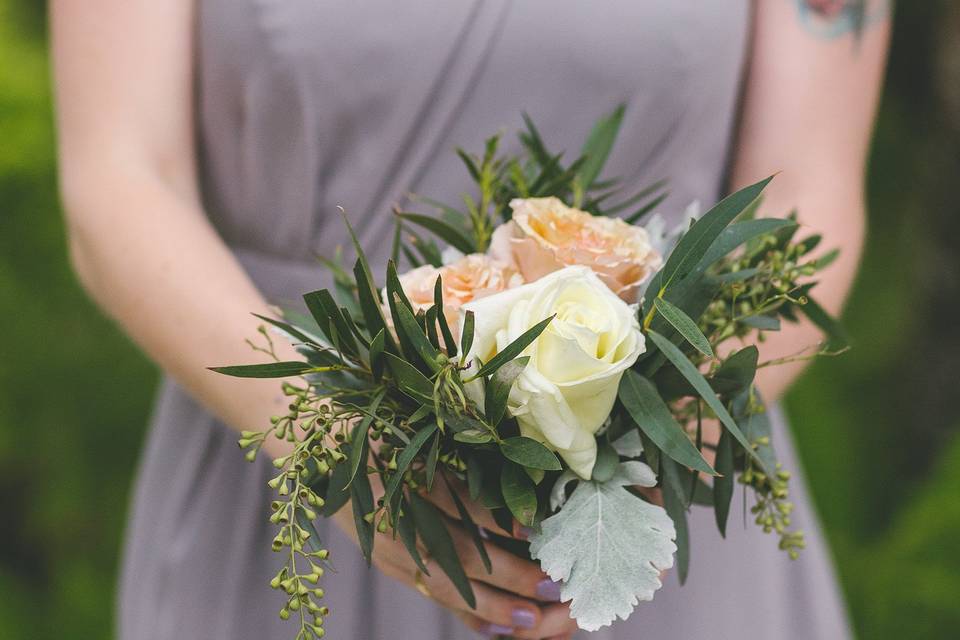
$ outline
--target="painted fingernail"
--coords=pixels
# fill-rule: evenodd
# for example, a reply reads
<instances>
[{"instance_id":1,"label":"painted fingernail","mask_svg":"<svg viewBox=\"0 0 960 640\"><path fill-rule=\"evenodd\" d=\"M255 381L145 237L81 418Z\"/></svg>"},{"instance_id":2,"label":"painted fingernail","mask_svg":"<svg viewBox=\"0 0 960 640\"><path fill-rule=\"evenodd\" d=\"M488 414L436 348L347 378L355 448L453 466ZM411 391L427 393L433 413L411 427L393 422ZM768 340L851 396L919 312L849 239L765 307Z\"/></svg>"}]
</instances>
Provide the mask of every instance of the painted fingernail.
<instances>
[{"instance_id":1,"label":"painted fingernail","mask_svg":"<svg viewBox=\"0 0 960 640\"><path fill-rule=\"evenodd\" d=\"M526 540L534 533L534 529L530 527L526 526L519 526L517 534L519 538Z\"/></svg>"},{"instance_id":2,"label":"painted fingernail","mask_svg":"<svg viewBox=\"0 0 960 640\"><path fill-rule=\"evenodd\" d=\"M513 610L512 615L512 621L515 627L527 629L533 628L536 622L536 617L534 613L527 609L518 608Z\"/></svg>"},{"instance_id":3,"label":"painted fingernail","mask_svg":"<svg viewBox=\"0 0 960 640\"><path fill-rule=\"evenodd\" d=\"M561 584L548 578L539 582L536 587L536 592L539 599L546 601L560 602L561 597L560 590L561 588Z\"/></svg>"},{"instance_id":4,"label":"painted fingernail","mask_svg":"<svg viewBox=\"0 0 960 640\"><path fill-rule=\"evenodd\" d=\"M480 633L489 637L500 635L507 635L512 634L514 628L501 625L489 623L480 628Z\"/></svg>"}]
</instances>

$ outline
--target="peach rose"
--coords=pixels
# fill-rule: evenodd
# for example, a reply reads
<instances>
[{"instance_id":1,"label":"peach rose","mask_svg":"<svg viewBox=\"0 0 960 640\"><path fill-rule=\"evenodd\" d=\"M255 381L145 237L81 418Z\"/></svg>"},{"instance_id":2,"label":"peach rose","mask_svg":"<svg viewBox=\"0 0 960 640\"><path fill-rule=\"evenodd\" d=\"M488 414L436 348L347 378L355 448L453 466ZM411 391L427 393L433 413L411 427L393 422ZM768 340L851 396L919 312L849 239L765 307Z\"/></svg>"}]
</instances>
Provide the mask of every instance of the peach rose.
<instances>
[{"instance_id":1,"label":"peach rose","mask_svg":"<svg viewBox=\"0 0 960 640\"><path fill-rule=\"evenodd\" d=\"M428 309L434 302L434 288L438 276L442 277L442 290L445 317L455 336L459 337L458 327L460 307L466 303L504 290L522 285L524 280L512 265L482 254L471 254L462 257L452 263L438 268L430 265L421 266L399 276L401 286L416 311Z\"/></svg>"},{"instance_id":2,"label":"peach rose","mask_svg":"<svg viewBox=\"0 0 960 640\"><path fill-rule=\"evenodd\" d=\"M569 207L555 197L512 199L513 220L497 228L491 240L490 255L497 259L515 264L526 282L533 282L547 274L570 265L582 265L590 267L610 289L628 303L636 302L641 284L652 275L662 262L661 257L654 249L645 228L630 225L618 218L594 216L586 212Z\"/></svg>"}]
</instances>

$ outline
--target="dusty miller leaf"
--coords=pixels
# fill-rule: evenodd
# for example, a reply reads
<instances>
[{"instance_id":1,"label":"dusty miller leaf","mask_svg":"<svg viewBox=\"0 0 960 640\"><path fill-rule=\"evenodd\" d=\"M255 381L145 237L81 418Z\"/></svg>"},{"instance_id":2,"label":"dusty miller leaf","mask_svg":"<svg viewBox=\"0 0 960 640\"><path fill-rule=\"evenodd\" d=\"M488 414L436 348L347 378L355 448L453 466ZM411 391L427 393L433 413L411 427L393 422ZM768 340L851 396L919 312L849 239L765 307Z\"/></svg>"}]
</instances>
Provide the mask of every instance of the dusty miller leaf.
<instances>
[{"instance_id":1,"label":"dusty miller leaf","mask_svg":"<svg viewBox=\"0 0 960 640\"><path fill-rule=\"evenodd\" d=\"M672 521L661 507L648 503L623 488L629 485L653 486L655 476L648 466L638 461L630 461L620 465L612 478L604 483L581 481L561 510L541 523L540 531L530 537L530 552L552 579L562 581L561 600L571 602L571 614L582 630L593 631L610 624L618 617L626 619L640 600L649 601L661 586L660 572L673 566L675 529Z\"/></svg>"}]
</instances>

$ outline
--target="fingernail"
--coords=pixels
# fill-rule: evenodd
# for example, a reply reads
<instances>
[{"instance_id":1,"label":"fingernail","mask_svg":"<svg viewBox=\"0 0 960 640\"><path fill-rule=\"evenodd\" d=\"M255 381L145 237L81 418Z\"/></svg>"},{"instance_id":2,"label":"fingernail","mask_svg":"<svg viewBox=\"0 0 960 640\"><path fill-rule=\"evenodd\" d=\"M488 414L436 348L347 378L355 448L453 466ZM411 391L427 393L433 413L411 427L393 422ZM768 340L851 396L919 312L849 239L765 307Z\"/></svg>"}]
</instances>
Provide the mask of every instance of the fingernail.
<instances>
[{"instance_id":1,"label":"fingernail","mask_svg":"<svg viewBox=\"0 0 960 640\"><path fill-rule=\"evenodd\" d=\"M528 609L518 608L513 610L512 615L512 621L515 627L527 629L533 628L536 622L536 617L534 613Z\"/></svg>"},{"instance_id":2,"label":"fingernail","mask_svg":"<svg viewBox=\"0 0 960 640\"><path fill-rule=\"evenodd\" d=\"M537 584L536 589L537 596L542 600L547 601L559 602L561 598L561 584L548 578L541 581Z\"/></svg>"},{"instance_id":3,"label":"fingernail","mask_svg":"<svg viewBox=\"0 0 960 640\"><path fill-rule=\"evenodd\" d=\"M526 526L519 526L518 529L518 537L525 540L529 538L534 532L533 528Z\"/></svg>"},{"instance_id":4,"label":"fingernail","mask_svg":"<svg viewBox=\"0 0 960 640\"><path fill-rule=\"evenodd\" d=\"M512 634L514 628L501 625L489 623L480 628L480 633L489 637L500 635L505 635Z\"/></svg>"},{"instance_id":5,"label":"fingernail","mask_svg":"<svg viewBox=\"0 0 960 640\"><path fill-rule=\"evenodd\" d=\"M482 526L478 526L478 532L481 538L485 540L489 540L490 539L489 532Z\"/></svg>"}]
</instances>

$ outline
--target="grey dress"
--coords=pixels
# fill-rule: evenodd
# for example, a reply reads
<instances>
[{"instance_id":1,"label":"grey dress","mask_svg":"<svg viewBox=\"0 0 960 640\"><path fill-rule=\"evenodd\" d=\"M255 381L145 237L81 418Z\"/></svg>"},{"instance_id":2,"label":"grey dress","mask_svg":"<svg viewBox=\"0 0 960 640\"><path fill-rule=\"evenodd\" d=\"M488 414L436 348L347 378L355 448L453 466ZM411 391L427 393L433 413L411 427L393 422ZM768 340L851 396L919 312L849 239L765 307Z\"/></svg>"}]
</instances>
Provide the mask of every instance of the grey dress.
<instances>
[{"instance_id":1,"label":"grey dress","mask_svg":"<svg viewBox=\"0 0 960 640\"><path fill-rule=\"evenodd\" d=\"M630 104L608 170L634 188L668 177L672 194L659 210L676 217L692 199L711 205L721 193L748 41L750 10L747 0L484 0L197 0L196 106L201 176L208 213L260 289L272 300L287 301L329 282L311 257L347 241L335 207L345 206L375 264L385 265L390 235L389 207L412 191L454 201L470 184L451 152L455 145L477 150L485 136L502 129L511 150L522 110L532 115L547 140L574 153L593 120L623 100ZM119 593L119 633L122 640L199 639L263 640L291 638L294 628L276 617L282 601L266 584L281 562L270 550L268 462L246 463L236 445L237 435L208 414L170 380L160 392L134 494ZM798 562L790 563L771 537L741 526L737 500L728 539L721 541L709 510L695 509L692 515L692 567L688 583L681 588L673 571L653 602L641 604L630 620L595 633L595 639L843 638L849 636L843 604L801 474L794 484L798 524L807 531L809 546ZM475 637L445 610L365 565L352 543L334 527L321 523L337 571L327 586L328 636L339 640L392 638L463 639ZM775 434L786 467L799 470L782 418Z\"/></svg>"}]
</instances>

